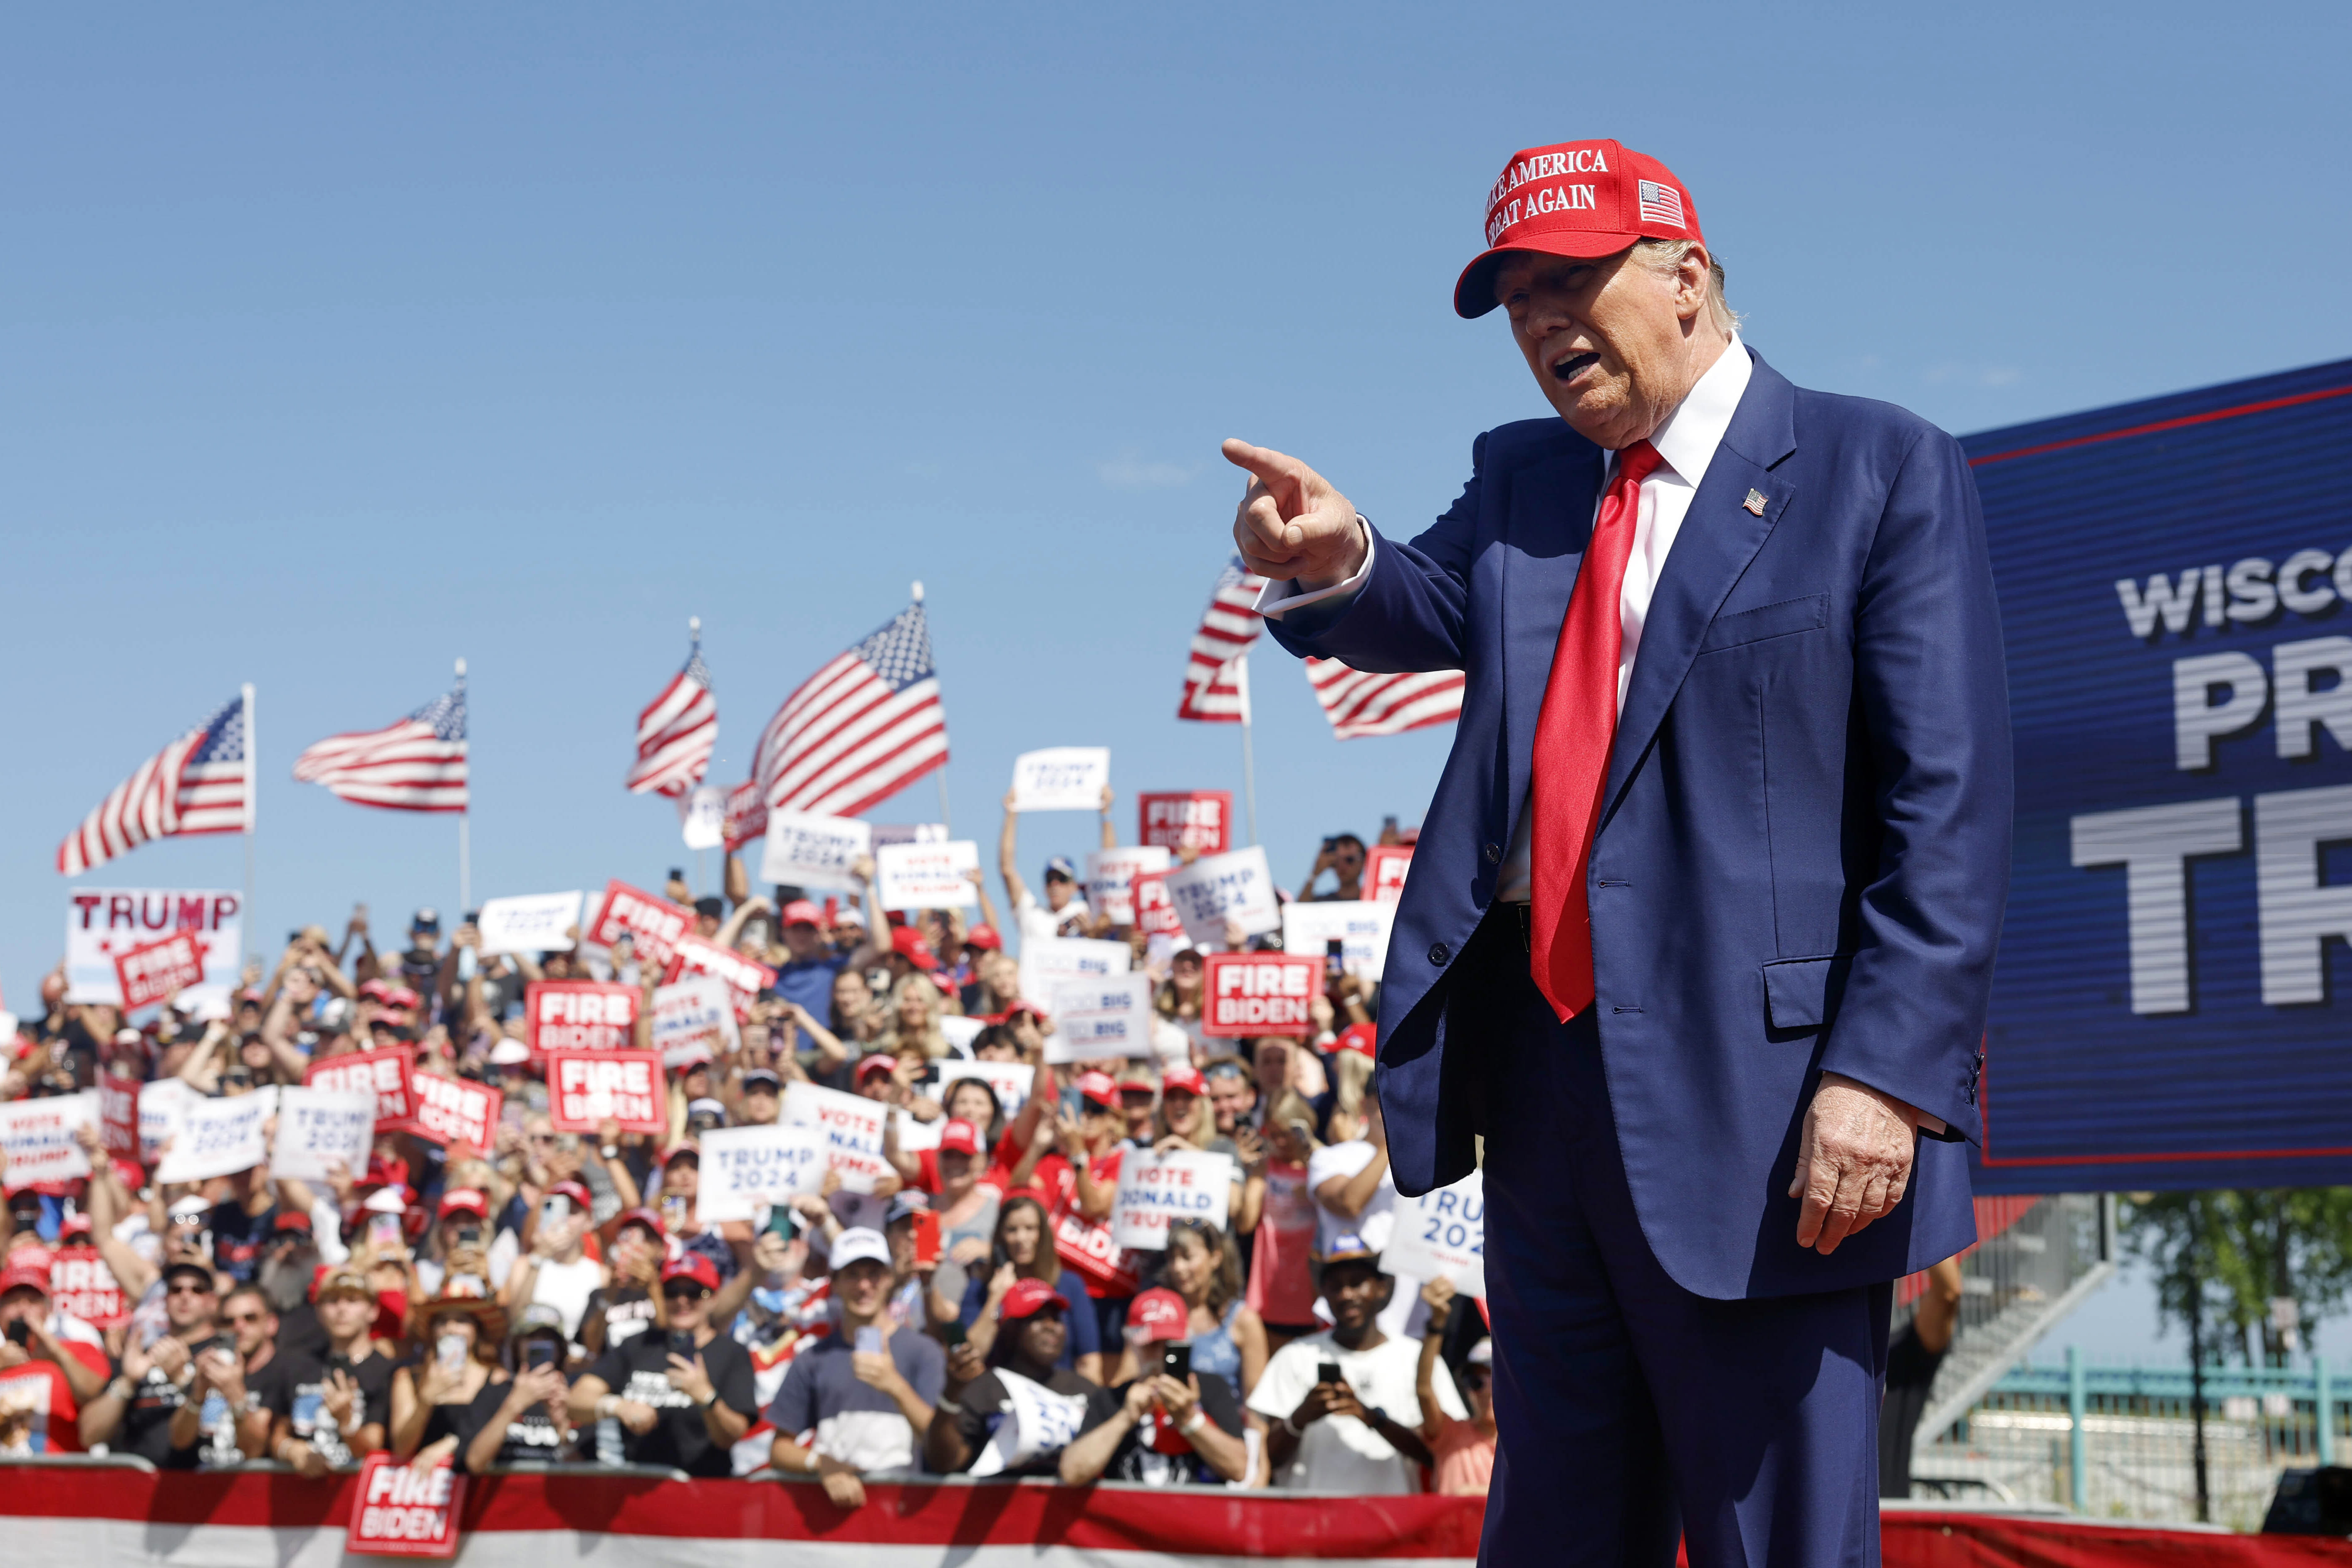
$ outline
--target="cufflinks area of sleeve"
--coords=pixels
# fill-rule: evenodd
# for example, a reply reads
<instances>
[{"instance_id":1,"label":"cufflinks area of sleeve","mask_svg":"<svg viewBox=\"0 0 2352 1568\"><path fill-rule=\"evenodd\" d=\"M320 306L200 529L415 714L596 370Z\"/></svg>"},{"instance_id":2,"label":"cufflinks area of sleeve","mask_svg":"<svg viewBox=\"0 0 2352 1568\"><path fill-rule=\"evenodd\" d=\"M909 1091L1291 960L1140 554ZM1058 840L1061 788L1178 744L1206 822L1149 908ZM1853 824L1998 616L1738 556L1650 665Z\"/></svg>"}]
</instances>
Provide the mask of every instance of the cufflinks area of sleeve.
<instances>
[{"instance_id":1,"label":"cufflinks area of sleeve","mask_svg":"<svg viewBox=\"0 0 2352 1568\"><path fill-rule=\"evenodd\" d=\"M1360 590L1371 573L1376 547L1375 535L1367 520L1359 512L1356 521L1362 533L1367 553L1358 571L1339 584L1311 591L1300 591L1296 580L1268 581L1261 590L1254 608L1263 616L1278 620L1290 611L1322 604L1334 612Z\"/></svg>"}]
</instances>

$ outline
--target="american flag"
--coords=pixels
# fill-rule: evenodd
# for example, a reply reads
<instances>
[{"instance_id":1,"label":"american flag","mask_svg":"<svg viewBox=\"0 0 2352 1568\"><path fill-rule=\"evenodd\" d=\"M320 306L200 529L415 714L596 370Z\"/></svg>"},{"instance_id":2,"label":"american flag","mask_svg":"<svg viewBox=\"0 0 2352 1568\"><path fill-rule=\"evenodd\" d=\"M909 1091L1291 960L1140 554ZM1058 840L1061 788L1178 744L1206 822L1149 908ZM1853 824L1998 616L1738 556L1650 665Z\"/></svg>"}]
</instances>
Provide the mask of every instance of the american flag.
<instances>
[{"instance_id":1,"label":"american flag","mask_svg":"<svg viewBox=\"0 0 2352 1568\"><path fill-rule=\"evenodd\" d=\"M753 774L768 807L840 816L855 816L948 762L948 737L920 595L909 607L871 636L826 664L785 700L761 736Z\"/></svg>"},{"instance_id":2,"label":"american flag","mask_svg":"<svg viewBox=\"0 0 2352 1568\"><path fill-rule=\"evenodd\" d=\"M1247 571L1238 555L1232 559L1220 575L1200 626L1192 636L1179 719L1217 722L1241 722L1247 710L1247 693L1242 683L1242 667L1234 662L1258 637L1263 622L1254 606L1265 580Z\"/></svg>"},{"instance_id":3,"label":"american flag","mask_svg":"<svg viewBox=\"0 0 2352 1568\"><path fill-rule=\"evenodd\" d=\"M244 831L251 826L248 814L251 754L247 693L231 700L203 724L174 740L119 784L59 847L56 862L61 875L78 876L152 838Z\"/></svg>"},{"instance_id":4,"label":"american flag","mask_svg":"<svg viewBox=\"0 0 2352 1568\"><path fill-rule=\"evenodd\" d=\"M1465 676L1459 670L1378 674L1359 671L1336 659L1309 658L1306 662L1308 679L1338 740L1391 734L1457 720L1461 710Z\"/></svg>"},{"instance_id":5,"label":"american flag","mask_svg":"<svg viewBox=\"0 0 2352 1568\"><path fill-rule=\"evenodd\" d=\"M637 734L637 757L625 781L631 793L652 792L672 797L683 795L703 779L714 751L718 724L715 700L697 637L682 671L640 714Z\"/></svg>"},{"instance_id":6,"label":"american flag","mask_svg":"<svg viewBox=\"0 0 2352 1568\"><path fill-rule=\"evenodd\" d=\"M465 680L461 674L454 689L405 718L379 731L337 734L315 743L299 754L294 768L295 780L320 784L345 800L382 808L429 812L465 812L468 805Z\"/></svg>"},{"instance_id":7,"label":"american flag","mask_svg":"<svg viewBox=\"0 0 2352 1568\"><path fill-rule=\"evenodd\" d=\"M1642 179L1637 185L1639 214L1642 222L1687 229L1687 224L1681 195L1674 186Z\"/></svg>"}]
</instances>

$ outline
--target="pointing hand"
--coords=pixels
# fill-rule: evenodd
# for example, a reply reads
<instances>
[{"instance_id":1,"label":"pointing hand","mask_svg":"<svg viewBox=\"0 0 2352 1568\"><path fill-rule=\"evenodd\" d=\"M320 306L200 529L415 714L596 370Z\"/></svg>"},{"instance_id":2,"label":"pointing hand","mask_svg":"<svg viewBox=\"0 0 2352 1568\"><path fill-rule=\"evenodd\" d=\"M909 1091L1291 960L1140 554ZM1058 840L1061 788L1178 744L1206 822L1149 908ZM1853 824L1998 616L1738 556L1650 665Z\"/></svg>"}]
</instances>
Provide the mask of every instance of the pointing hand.
<instances>
[{"instance_id":1,"label":"pointing hand","mask_svg":"<svg viewBox=\"0 0 2352 1568\"><path fill-rule=\"evenodd\" d=\"M1222 446L1225 458L1254 476L1237 513L1234 537L1249 569L1274 581L1295 579L1308 590L1338 584L1360 568L1369 548L1368 535L1357 521L1357 510L1320 475L1295 458L1232 438Z\"/></svg>"}]
</instances>

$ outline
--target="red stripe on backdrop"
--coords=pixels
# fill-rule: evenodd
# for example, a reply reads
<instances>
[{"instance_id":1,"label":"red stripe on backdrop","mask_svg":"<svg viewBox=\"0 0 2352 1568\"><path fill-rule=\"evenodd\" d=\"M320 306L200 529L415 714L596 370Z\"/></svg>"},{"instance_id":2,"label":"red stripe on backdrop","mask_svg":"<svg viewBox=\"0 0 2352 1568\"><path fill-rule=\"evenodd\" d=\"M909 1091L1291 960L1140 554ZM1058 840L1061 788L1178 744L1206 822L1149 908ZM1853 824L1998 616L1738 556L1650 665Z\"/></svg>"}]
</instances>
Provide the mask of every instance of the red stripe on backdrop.
<instances>
[{"instance_id":1,"label":"red stripe on backdrop","mask_svg":"<svg viewBox=\"0 0 2352 1568\"><path fill-rule=\"evenodd\" d=\"M2177 429L2352 395L2352 386L2340 386L2265 400L2104 432L2100 432L1969 458L1972 468L2118 439Z\"/></svg>"}]
</instances>

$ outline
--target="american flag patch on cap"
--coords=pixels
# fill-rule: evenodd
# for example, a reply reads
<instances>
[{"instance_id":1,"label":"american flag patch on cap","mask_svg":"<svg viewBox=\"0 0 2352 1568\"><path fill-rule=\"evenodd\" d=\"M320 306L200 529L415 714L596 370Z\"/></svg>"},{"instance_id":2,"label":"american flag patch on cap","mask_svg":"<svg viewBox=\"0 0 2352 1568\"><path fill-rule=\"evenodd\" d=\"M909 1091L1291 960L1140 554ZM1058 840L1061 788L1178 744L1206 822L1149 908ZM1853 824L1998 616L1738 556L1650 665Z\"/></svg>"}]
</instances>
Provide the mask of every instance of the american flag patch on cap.
<instances>
[{"instance_id":1,"label":"american flag patch on cap","mask_svg":"<svg viewBox=\"0 0 2352 1568\"><path fill-rule=\"evenodd\" d=\"M1680 229L1688 229L1681 193L1674 186L1644 179L1638 182L1638 200L1640 219L1644 223L1669 226Z\"/></svg>"}]
</instances>

